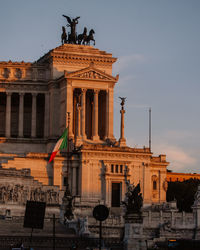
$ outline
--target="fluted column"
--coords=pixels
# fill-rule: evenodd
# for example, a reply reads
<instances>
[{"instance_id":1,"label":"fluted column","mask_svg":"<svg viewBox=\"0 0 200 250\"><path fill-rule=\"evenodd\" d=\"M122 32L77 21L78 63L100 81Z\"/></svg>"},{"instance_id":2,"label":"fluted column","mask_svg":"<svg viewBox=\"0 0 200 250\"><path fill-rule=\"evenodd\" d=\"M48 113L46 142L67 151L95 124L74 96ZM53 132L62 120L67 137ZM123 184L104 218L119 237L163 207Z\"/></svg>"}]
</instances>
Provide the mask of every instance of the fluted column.
<instances>
[{"instance_id":1,"label":"fluted column","mask_svg":"<svg viewBox=\"0 0 200 250\"><path fill-rule=\"evenodd\" d=\"M70 112L70 116L69 133L69 137L72 138L74 137L73 130L72 131L73 125L73 121L72 123L73 119L73 91L72 84L69 80L67 83L66 94L66 113L69 112ZM67 116L66 119L66 128L68 125Z\"/></svg>"},{"instance_id":2,"label":"fluted column","mask_svg":"<svg viewBox=\"0 0 200 250\"><path fill-rule=\"evenodd\" d=\"M106 92L106 136L107 138L112 139L114 138L113 131L113 88L109 88Z\"/></svg>"},{"instance_id":3,"label":"fluted column","mask_svg":"<svg viewBox=\"0 0 200 250\"><path fill-rule=\"evenodd\" d=\"M126 139L124 137L124 118L125 110L123 109L120 110L121 116L121 124L120 133L120 137L119 142L120 146L126 146Z\"/></svg>"},{"instance_id":4,"label":"fluted column","mask_svg":"<svg viewBox=\"0 0 200 250\"><path fill-rule=\"evenodd\" d=\"M36 137L36 101L37 93L32 93L32 116L31 131L31 137Z\"/></svg>"},{"instance_id":5,"label":"fluted column","mask_svg":"<svg viewBox=\"0 0 200 250\"><path fill-rule=\"evenodd\" d=\"M24 93L19 93L19 98L20 96L19 101L19 122L18 131L18 135L19 137L23 137L23 130L24 114Z\"/></svg>"},{"instance_id":6,"label":"fluted column","mask_svg":"<svg viewBox=\"0 0 200 250\"><path fill-rule=\"evenodd\" d=\"M82 89L81 100L81 106L82 104L81 112L81 134L83 139L87 138L86 137L85 128L85 111L86 107L85 109L86 101L86 89Z\"/></svg>"},{"instance_id":7,"label":"fluted column","mask_svg":"<svg viewBox=\"0 0 200 250\"><path fill-rule=\"evenodd\" d=\"M77 132L76 141L76 145L80 145L82 141L81 134L81 118L80 120L81 116L81 108L80 104L77 104Z\"/></svg>"},{"instance_id":8,"label":"fluted column","mask_svg":"<svg viewBox=\"0 0 200 250\"><path fill-rule=\"evenodd\" d=\"M80 138L81 134L81 130L80 127L81 129L80 123L81 125L81 118L80 120L81 114L80 116L81 110L81 106L79 105L77 105L78 117L77 121L78 119L77 133L77 137Z\"/></svg>"},{"instance_id":9,"label":"fluted column","mask_svg":"<svg viewBox=\"0 0 200 250\"><path fill-rule=\"evenodd\" d=\"M49 135L49 125L50 121L49 117L50 119L49 115L50 115L49 111L50 107L49 102L49 93L45 93L45 112L44 127L44 136L46 139Z\"/></svg>"},{"instance_id":10,"label":"fluted column","mask_svg":"<svg viewBox=\"0 0 200 250\"><path fill-rule=\"evenodd\" d=\"M94 108L93 112L94 116L93 114L93 135L92 139L95 140L99 140L98 131L98 96L99 90L94 90L94 105L93 110Z\"/></svg>"},{"instance_id":11,"label":"fluted column","mask_svg":"<svg viewBox=\"0 0 200 250\"><path fill-rule=\"evenodd\" d=\"M76 166L73 166L72 171L72 176L73 180L72 181L72 194L73 196L76 195L76 183L77 179L76 174L77 171L75 170L77 169Z\"/></svg>"},{"instance_id":12,"label":"fluted column","mask_svg":"<svg viewBox=\"0 0 200 250\"><path fill-rule=\"evenodd\" d=\"M11 97L12 93L8 92L5 94L7 95L6 104L6 137L8 137L8 139L11 135Z\"/></svg>"}]
</instances>

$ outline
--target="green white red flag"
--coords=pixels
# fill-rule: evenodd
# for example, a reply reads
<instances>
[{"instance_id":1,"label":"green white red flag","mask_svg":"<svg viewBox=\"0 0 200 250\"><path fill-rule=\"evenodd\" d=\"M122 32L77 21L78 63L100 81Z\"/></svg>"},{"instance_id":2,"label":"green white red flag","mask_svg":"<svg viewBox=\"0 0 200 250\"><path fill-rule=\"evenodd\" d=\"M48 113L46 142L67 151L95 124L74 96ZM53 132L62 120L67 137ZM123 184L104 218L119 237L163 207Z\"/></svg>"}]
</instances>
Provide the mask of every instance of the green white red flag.
<instances>
[{"instance_id":1,"label":"green white red flag","mask_svg":"<svg viewBox=\"0 0 200 250\"><path fill-rule=\"evenodd\" d=\"M63 133L62 135L57 142L54 148L50 157L49 162L51 162L55 157L57 153L58 152L63 149L67 149L68 139L68 128L66 128Z\"/></svg>"}]
</instances>

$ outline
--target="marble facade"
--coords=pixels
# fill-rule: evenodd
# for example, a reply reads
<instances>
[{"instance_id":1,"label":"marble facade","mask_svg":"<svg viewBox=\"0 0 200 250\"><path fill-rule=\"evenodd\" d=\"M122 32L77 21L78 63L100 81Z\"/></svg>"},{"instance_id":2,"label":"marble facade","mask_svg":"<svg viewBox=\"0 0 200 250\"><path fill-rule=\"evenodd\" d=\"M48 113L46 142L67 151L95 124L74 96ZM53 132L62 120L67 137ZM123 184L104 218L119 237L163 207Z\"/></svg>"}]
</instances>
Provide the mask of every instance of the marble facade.
<instances>
[{"instance_id":1,"label":"marble facade","mask_svg":"<svg viewBox=\"0 0 200 250\"><path fill-rule=\"evenodd\" d=\"M154 156L149 148L132 148L127 146L124 134L124 120L125 110L122 111L121 138L117 141L113 133L113 108L114 88L119 76L112 76L112 65L117 59L110 54L90 46L65 44L50 51L34 63L16 62L0 62L0 164L3 169L15 168L19 170L30 168L30 175L44 185L58 186L60 190L65 190L66 180L68 180L72 195L76 196L76 203L77 211L85 211L85 207L89 208L101 203L106 205L114 210L118 209L120 212L121 202L125 196L128 181L135 184L140 182L142 194L144 199L144 204L161 203L166 201L166 168L168 164L165 155ZM48 163L49 156L57 140L69 124L70 157L67 157L67 152L63 151L58 154L52 163Z\"/></svg>"}]
</instances>

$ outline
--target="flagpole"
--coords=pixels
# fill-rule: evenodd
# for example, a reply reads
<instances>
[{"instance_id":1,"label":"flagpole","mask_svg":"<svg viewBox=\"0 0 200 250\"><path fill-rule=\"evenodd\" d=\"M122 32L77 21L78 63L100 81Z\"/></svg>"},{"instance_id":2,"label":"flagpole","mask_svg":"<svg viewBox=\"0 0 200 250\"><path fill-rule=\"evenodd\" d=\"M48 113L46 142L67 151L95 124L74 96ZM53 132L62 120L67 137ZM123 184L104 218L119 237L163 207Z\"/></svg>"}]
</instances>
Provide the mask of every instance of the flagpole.
<instances>
[{"instance_id":1,"label":"flagpole","mask_svg":"<svg viewBox=\"0 0 200 250\"><path fill-rule=\"evenodd\" d=\"M66 116L67 114L67 123L68 129L67 144L67 187L69 190L69 165L70 161L69 156L69 132L70 118L70 112L67 112Z\"/></svg>"},{"instance_id":2,"label":"flagpole","mask_svg":"<svg viewBox=\"0 0 200 250\"><path fill-rule=\"evenodd\" d=\"M151 152L151 106L149 109L149 148Z\"/></svg>"}]
</instances>

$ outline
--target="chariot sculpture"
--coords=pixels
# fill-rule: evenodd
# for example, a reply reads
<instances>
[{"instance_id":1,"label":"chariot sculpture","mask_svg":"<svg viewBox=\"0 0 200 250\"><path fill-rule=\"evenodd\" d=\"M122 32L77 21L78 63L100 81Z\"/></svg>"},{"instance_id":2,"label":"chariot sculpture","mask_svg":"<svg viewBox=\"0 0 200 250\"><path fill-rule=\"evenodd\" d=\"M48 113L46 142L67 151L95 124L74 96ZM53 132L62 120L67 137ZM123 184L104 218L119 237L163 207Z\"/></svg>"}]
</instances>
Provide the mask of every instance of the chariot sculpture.
<instances>
[{"instance_id":1,"label":"chariot sculpture","mask_svg":"<svg viewBox=\"0 0 200 250\"><path fill-rule=\"evenodd\" d=\"M89 34L87 34L87 29L85 26L82 34L77 35L76 28L76 27L78 23L78 19L81 17L79 16L73 19L72 20L69 16L63 15L67 20L68 24L66 26L69 27L70 27L70 32L67 34L65 26L64 25L62 28L61 40L62 44L66 43L71 44L77 44L90 45L90 41L93 41L93 45L95 45L95 41L94 36L95 32L92 28L89 32Z\"/></svg>"}]
</instances>

